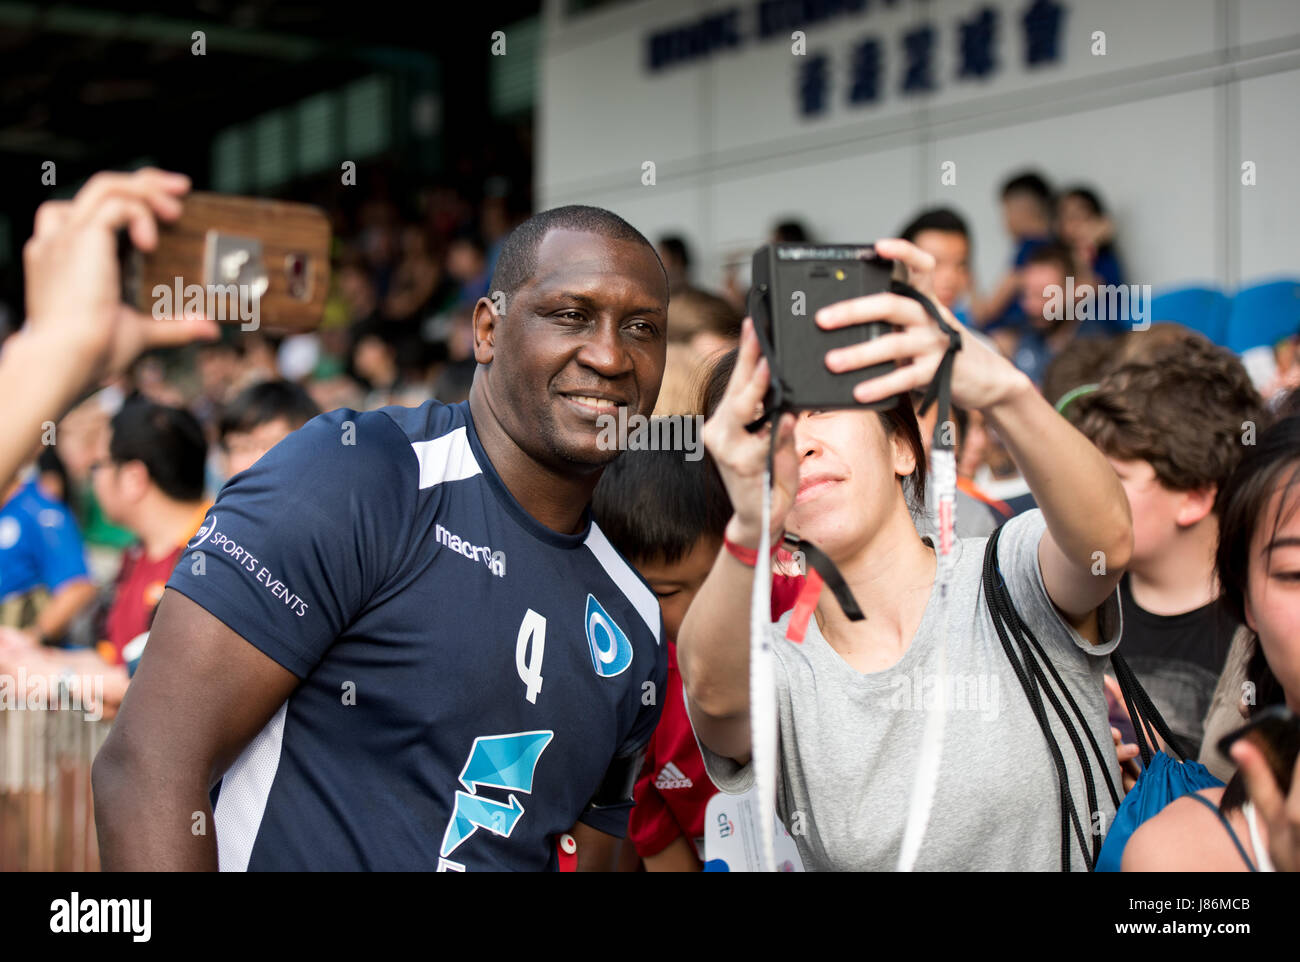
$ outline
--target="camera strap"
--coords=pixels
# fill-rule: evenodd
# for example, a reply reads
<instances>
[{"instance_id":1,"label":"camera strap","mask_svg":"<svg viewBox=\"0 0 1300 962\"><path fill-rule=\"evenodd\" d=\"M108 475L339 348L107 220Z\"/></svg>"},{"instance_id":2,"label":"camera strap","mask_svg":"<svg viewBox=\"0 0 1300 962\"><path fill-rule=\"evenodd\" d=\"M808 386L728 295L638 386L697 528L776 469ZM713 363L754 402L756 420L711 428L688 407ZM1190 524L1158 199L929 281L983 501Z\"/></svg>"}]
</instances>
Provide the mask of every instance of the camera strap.
<instances>
[{"instance_id":1,"label":"camera strap","mask_svg":"<svg viewBox=\"0 0 1300 962\"><path fill-rule=\"evenodd\" d=\"M775 421L772 426L762 485L761 529L752 579L750 622L749 685L751 744L751 759L757 796L760 834L759 858L761 871L776 871L774 810L779 762L778 751L778 723L774 653L771 638L771 553L769 549L771 532L772 475L777 433Z\"/></svg>"},{"instance_id":2,"label":"camera strap","mask_svg":"<svg viewBox=\"0 0 1300 962\"><path fill-rule=\"evenodd\" d=\"M947 442L941 436L940 429L949 418L951 406L951 377L957 351L961 349L961 336L943 317L941 313L930 299L908 284L896 280L891 282L891 292L917 301L948 338L949 344L941 360L935 375L923 397L919 413L925 415L932 403L938 402L938 419L934 438L935 446L943 446L947 450L955 450L955 439L952 431L946 432Z\"/></svg>"},{"instance_id":3,"label":"camera strap","mask_svg":"<svg viewBox=\"0 0 1300 962\"><path fill-rule=\"evenodd\" d=\"M849 621L860 621L866 619L845 580L832 560L813 544L792 534L786 533L783 538L782 547L805 560L805 569L799 572L809 578L817 576L817 583L829 587ZM799 637L803 638L803 632L799 631Z\"/></svg>"},{"instance_id":4,"label":"camera strap","mask_svg":"<svg viewBox=\"0 0 1300 962\"><path fill-rule=\"evenodd\" d=\"M937 502L932 511L939 542L936 547L936 580L943 614L941 635L937 648L935 670L943 696L928 712L917 757L917 768L902 838L897 866L899 871L911 871L915 865L927 827L940 774L944 730L947 711L946 698L952 687L948 684L947 655L950 614L949 590L955 565L956 431L951 419L951 380L957 352L962 346L960 333L947 322L932 300L909 285L896 280L891 282L891 292L917 301L948 339L948 346L922 399L919 413L924 414L937 402L937 415L930 453L930 473Z\"/></svg>"}]
</instances>

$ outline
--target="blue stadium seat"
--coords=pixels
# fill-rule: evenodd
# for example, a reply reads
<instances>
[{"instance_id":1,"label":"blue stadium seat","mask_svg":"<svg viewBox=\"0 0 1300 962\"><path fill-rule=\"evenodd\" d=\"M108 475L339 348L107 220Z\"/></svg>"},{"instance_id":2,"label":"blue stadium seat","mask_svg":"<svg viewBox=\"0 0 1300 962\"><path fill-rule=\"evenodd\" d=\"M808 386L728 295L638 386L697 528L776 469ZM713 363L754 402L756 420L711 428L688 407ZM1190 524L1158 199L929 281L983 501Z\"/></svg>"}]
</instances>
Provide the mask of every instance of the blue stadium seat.
<instances>
[{"instance_id":1,"label":"blue stadium seat","mask_svg":"<svg viewBox=\"0 0 1300 962\"><path fill-rule=\"evenodd\" d=\"M1220 290L1208 288L1185 288L1165 292L1152 298L1151 322L1175 321L1203 334L1216 344L1225 344L1231 307L1231 299Z\"/></svg>"},{"instance_id":2,"label":"blue stadium seat","mask_svg":"<svg viewBox=\"0 0 1300 962\"><path fill-rule=\"evenodd\" d=\"M1227 330L1226 347L1240 353L1257 346L1270 346L1300 331L1300 280L1280 280L1240 289L1233 299Z\"/></svg>"}]
</instances>

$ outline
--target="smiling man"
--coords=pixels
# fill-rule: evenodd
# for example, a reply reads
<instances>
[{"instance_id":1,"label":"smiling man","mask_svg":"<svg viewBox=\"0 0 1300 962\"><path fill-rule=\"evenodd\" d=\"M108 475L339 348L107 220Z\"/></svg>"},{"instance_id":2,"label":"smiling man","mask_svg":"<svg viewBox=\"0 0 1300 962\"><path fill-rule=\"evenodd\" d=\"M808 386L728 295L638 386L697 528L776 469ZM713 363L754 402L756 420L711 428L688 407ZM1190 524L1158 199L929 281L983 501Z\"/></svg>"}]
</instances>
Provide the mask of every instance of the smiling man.
<instances>
[{"instance_id":1,"label":"smiling man","mask_svg":"<svg viewBox=\"0 0 1300 962\"><path fill-rule=\"evenodd\" d=\"M467 403L323 414L289 436L225 488L168 583L144 656L113 732L94 765L94 793L105 869L554 869L575 844L580 867L604 867L626 825L640 756L657 723L667 664L656 597L590 520L588 503L603 466L617 454L599 446L597 417L621 407L647 416L655 406L665 358L667 279L652 245L621 218L599 208L565 207L538 214L519 227L503 245L491 291L474 309L476 376Z\"/></svg>"}]
</instances>

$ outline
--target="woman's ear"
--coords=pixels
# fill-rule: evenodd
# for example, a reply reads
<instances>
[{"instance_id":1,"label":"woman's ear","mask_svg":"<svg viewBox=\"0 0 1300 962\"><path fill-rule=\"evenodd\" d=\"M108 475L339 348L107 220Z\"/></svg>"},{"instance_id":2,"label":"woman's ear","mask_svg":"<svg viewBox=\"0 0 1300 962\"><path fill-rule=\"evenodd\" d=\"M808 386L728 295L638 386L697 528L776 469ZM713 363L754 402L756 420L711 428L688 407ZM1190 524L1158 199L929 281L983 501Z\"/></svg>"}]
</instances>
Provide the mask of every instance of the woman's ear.
<instances>
[{"instance_id":1,"label":"woman's ear","mask_svg":"<svg viewBox=\"0 0 1300 962\"><path fill-rule=\"evenodd\" d=\"M893 453L894 469L896 474L903 477L909 476L916 470L917 466L915 453L901 431L895 431L889 434Z\"/></svg>"}]
</instances>

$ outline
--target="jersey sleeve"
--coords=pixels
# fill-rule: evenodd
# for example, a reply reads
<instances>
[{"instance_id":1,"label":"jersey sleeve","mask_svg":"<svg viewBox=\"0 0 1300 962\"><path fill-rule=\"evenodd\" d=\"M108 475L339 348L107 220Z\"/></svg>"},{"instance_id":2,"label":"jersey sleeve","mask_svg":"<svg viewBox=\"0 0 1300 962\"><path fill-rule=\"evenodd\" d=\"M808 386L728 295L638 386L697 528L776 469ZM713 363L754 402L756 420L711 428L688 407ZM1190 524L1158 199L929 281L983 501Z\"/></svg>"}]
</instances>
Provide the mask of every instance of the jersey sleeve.
<instances>
[{"instance_id":1,"label":"jersey sleeve","mask_svg":"<svg viewBox=\"0 0 1300 962\"><path fill-rule=\"evenodd\" d=\"M249 469L235 476L221 492L195 538L183 552L167 586L187 596L285 668L304 678L406 556L403 539L418 491L418 463L404 432L384 413L340 410L319 416L285 438Z\"/></svg>"},{"instance_id":2,"label":"jersey sleeve","mask_svg":"<svg viewBox=\"0 0 1300 962\"><path fill-rule=\"evenodd\" d=\"M61 507L51 507L41 510L38 524L41 540L41 553L40 566L42 583L52 592L56 591L68 582L88 576L82 541L75 522L69 512Z\"/></svg>"}]
</instances>

